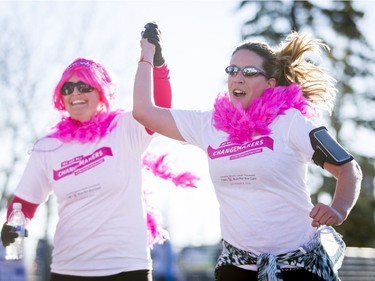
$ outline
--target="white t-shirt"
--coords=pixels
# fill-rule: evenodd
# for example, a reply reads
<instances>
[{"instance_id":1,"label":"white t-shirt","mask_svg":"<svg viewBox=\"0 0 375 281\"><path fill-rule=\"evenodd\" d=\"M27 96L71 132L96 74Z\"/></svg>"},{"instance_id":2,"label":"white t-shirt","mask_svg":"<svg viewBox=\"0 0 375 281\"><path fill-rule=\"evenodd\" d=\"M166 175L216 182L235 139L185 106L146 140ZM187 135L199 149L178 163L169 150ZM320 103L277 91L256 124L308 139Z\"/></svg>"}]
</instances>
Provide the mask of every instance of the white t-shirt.
<instances>
[{"instance_id":1,"label":"white t-shirt","mask_svg":"<svg viewBox=\"0 0 375 281\"><path fill-rule=\"evenodd\" d=\"M221 231L223 239L238 248L258 254L267 253L275 255L295 250L313 238L315 230L311 225L312 219L308 216L313 206L311 202L310 195L306 184L307 166L311 160L314 151L310 143L309 133L315 126L312 122L303 117L297 109L290 109L278 117L270 124L271 134L257 137L252 141L238 145L227 141L227 133L215 129L212 124L212 112L173 110L172 114L179 130L186 141L201 148L207 155L211 177L220 206Z\"/></svg>"},{"instance_id":2,"label":"white t-shirt","mask_svg":"<svg viewBox=\"0 0 375 281\"><path fill-rule=\"evenodd\" d=\"M23 176L15 193L19 197L36 204L40 204L46 200L52 191L57 196L59 218L55 234L51 269L54 273L85 276L98 276L111 275L126 271L146 269L151 269L151 262L149 250L147 244L147 228L143 203L141 185L142 175L141 164L142 154L150 143L152 137L148 135L144 127L134 120L131 112L118 114L111 123L117 122L117 126L103 138L93 143L82 144L75 142L64 143L52 138L44 138L36 142Z\"/></svg>"}]
</instances>

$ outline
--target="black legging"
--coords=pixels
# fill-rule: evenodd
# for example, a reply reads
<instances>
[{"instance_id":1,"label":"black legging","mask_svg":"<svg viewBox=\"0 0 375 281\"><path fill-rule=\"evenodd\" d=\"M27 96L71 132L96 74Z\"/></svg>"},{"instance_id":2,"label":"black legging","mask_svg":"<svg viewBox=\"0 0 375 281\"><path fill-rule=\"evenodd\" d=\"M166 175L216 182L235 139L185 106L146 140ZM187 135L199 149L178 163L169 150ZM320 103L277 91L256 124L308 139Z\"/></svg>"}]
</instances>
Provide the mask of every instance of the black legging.
<instances>
[{"instance_id":1,"label":"black legging","mask_svg":"<svg viewBox=\"0 0 375 281\"><path fill-rule=\"evenodd\" d=\"M151 270L139 270L135 271L123 272L118 274L107 276L103 276L97 277L99 276L91 277L83 276L61 275L62 274L51 273L50 281L152 281L152 277Z\"/></svg>"},{"instance_id":2,"label":"black legging","mask_svg":"<svg viewBox=\"0 0 375 281\"><path fill-rule=\"evenodd\" d=\"M258 281L258 275L257 271L248 270L235 266L227 265L229 266L222 266L217 269L215 273L215 281ZM303 269L296 270L288 270L282 271L283 280L286 281L325 281L322 278Z\"/></svg>"}]
</instances>

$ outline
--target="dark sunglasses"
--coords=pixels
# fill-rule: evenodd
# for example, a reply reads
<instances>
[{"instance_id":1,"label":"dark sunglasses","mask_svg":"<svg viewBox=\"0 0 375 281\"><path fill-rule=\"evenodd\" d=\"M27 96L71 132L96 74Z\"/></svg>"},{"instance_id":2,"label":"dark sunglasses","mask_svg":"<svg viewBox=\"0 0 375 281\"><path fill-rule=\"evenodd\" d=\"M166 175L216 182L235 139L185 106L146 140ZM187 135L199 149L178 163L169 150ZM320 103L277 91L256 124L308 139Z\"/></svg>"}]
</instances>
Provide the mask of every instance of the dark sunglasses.
<instances>
[{"instance_id":1,"label":"dark sunglasses","mask_svg":"<svg viewBox=\"0 0 375 281\"><path fill-rule=\"evenodd\" d=\"M74 92L74 88L77 87L78 91L81 93L87 93L92 92L95 88L80 81L75 83L73 82L65 82L61 88L61 94L66 96L71 94Z\"/></svg>"},{"instance_id":2,"label":"dark sunglasses","mask_svg":"<svg viewBox=\"0 0 375 281\"><path fill-rule=\"evenodd\" d=\"M263 75L263 76L267 77L267 76L264 71L252 66L249 66L241 68L233 65L231 65L225 68L226 73L230 75L231 76L236 76L239 71L241 71L244 77L251 77L259 75Z\"/></svg>"}]
</instances>

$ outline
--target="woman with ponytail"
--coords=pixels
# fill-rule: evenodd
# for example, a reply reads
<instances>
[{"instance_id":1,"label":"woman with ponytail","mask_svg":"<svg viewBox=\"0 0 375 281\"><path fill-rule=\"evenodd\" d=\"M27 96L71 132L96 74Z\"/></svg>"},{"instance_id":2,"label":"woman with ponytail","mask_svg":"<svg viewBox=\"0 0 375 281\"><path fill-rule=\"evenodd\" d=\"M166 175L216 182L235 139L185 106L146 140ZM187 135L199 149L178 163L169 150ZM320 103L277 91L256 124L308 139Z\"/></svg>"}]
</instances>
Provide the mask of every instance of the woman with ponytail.
<instances>
[{"instance_id":1,"label":"woman with ponytail","mask_svg":"<svg viewBox=\"0 0 375 281\"><path fill-rule=\"evenodd\" d=\"M314 63L314 58L319 58L321 49L328 49L324 42L293 31L278 48L274 49L264 42L244 42L235 49L225 70L228 75L228 90L218 95L212 111L199 111L176 109L165 109L155 106L151 100L152 69L146 64L139 64L135 80L133 115L140 123L154 131L174 139L198 146L206 153L211 177L220 206L221 230L223 241L223 250L217 262L215 273L215 281L279 281L283 280L326 281L339 281L338 271L344 255L345 243L332 226L342 224L348 216L359 195L362 176L360 167L350 154L329 134L327 129L319 124L318 115L321 110L332 111L336 93L335 80L320 66ZM331 204L312 203L307 182L307 171L309 163L315 163L333 175L338 180ZM146 40L141 38L141 55L146 59L151 60L156 48Z\"/></svg>"}]
</instances>

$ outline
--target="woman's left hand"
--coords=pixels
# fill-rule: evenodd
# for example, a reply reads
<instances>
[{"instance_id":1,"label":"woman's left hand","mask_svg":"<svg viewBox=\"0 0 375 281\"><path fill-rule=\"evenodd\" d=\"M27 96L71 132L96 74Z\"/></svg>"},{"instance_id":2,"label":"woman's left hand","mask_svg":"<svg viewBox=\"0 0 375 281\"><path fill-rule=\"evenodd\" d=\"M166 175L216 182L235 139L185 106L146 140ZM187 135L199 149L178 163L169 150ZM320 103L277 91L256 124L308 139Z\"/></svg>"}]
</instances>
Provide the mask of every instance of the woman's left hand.
<instances>
[{"instance_id":1,"label":"woman's left hand","mask_svg":"<svg viewBox=\"0 0 375 281\"><path fill-rule=\"evenodd\" d=\"M312 209L310 213L310 217L313 219L312 224L313 227L318 227L322 225L332 226L333 225L338 225L342 224L344 220L341 214L335 209L322 203L317 203Z\"/></svg>"},{"instance_id":2,"label":"woman's left hand","mask_svg":"<svg viewBox=\"0 0 375 281\"><path fill-rule=\"evenodd\" d=\"M161 33L156 23L152 22L151 22L147 24L146 23L144 32L142 33L142 37L146 39L155 46L155 53L153 62L155 66L159 67L165 64L165 60L162 53L162 44Z\"/></svg>"}]
</instances>

